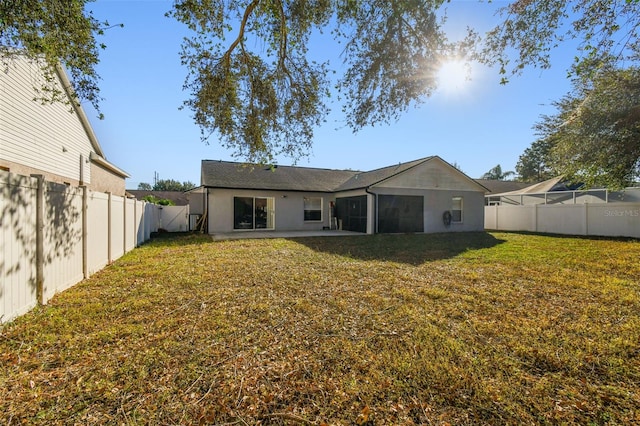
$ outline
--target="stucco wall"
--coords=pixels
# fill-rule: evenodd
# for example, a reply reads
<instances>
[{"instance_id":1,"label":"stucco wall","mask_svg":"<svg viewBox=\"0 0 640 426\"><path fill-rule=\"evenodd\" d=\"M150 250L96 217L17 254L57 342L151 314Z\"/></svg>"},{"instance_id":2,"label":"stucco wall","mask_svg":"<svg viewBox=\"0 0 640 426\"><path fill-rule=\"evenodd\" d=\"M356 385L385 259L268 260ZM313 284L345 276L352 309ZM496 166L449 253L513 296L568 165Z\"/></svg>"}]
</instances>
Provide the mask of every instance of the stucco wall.
<instances>
[{"instance_id":1,"label":"stucco wall","mask_svg":"<svg viewBox=\"0 0 640 426\"><path fill-rule=\"evenodd\" d=\"M234 208L233 201L234 197L273 197L275 205L275 230L280 231L305 230L321 230L325 226L329 226L329 211L330 201L336 200L332 194L309 192L293 192L238 190L219 189L209 189L209 201L208 212L209 234L233 232L251 232L243 230L234 230ZM322 197L323 201L322 221L304 222L304 197Z\"/></svg>"},{"instance_id":2,"label":"stucco wall","mask_svg":"<svg viewBox=\"0 0 640 426\"><path fill-rule=\"evenodd\" d=\"M481 186L456 169L439 158L434 157L430 160L376 185L378 187L417 189L458 190L485 191Z\"/></svg>"},{"instance_id":3,"label":"stucco wall","mask_svg":"<svg viewBox=\"0 0 640 426\"><path fill-rule=\"evenodd\" d=\"M68 184L72 186L76 186L80 185L80 181L76 179L73 179L67 176L62 176L52 172L21 164L5 160L7 159L0 158L0 164L0 169L16 174L24 176L38 175L42 175L46 181L63 184ZM0 141L0 156L2 156L2 141Z\"/></svg>"},{"instance_id":4,"label":"stucco wall","mask_svg":"<svg viewBox=\"0 0 640 426\"><path fill-rule=\"evenodd\" d=\"M484 194L480 192L456 190L426 190L391 188L375 188L374 191L380 195L399 195L424 196L424 233L450 232L457 232L480 231L484 230ZM460 223L451 223L447 228L444 224L442 217L444 212L451 209L452 203L452 197L463 197L463 221Z\"/></svg>"},{"instance_id":5,"label":"stucco wall","mask_svg":"<svg viewBox=\"0 0 640 426\"><path fill-rule=\"evenodd\" d=\"M115 195L121 196L125 196L125 179L117 175L95 163L91 163L91 172L93 179L89 186L92 190L100 192L110 192Z\"/></svg>"},{"instance_id":6,"label":"stucco wall","mask_svg":"<svg viewBox=\"0 0 640 426\"><path fill-rule=\"evenodd\" d=\"M330 201L335 201L335 194L267 191L233 190L222 189L209 189L209 208L208 212L209 228L209 233L246 232L251 231L233 230L233 200L234 196L249 197L273 197L275 205L275 231L310 230L320 230L326 226L330 226L329 214ZM377 194L392 195L416 195L424 197L424 233L481 231L484 229L484 193L469 191L425 190L388 188L376 188ZM303 214L303 197L323 197L323 217L321 222L305 222ZM463 197L463 223L453 223L448 227L443 224L442 215L445 210L451 209L452 197ZM368 194L368 210L367 233L375 232L376 218L374 208L375 198L372 194ZM359 192L350 192L349 195L363 195ZM346 194L337 194L341 197Z\"/></svg>"},{"instance_id":7,"label":"stucco wall","mask_svg":"<svg viewBox=\"0 0 640 426\"><path fill-rule=\"evenodd\" d=\"M463 191L443 191L431 190L425 196L425 232L459 232L484 231L484 194L479 192ZM452 197L463 197L463 221L459 223L452 222L448 227L444 225L443 218L443 214L445 210L450 210L452 203Z\"/></svg>"}]
</instances>

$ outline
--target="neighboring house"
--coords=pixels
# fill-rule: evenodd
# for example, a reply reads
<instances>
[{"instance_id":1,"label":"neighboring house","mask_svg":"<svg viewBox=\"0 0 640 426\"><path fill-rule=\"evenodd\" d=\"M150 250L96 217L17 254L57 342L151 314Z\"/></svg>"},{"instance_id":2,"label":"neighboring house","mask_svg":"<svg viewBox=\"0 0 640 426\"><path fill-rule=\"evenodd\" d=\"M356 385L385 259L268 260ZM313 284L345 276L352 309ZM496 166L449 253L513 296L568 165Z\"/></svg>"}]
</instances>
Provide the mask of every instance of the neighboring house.
<instances>
[{"instance_id":1,"label":"neighboring house","mask_svg":"<svg viewBox=\"0 0 640 426\"><path fill-rule=\"evenodd\" d=\"M178 191L164 191L142 190L127 190L127 192L133 196L138 200L143 200L145 197L150 195L156 197L157 199L164 200L164 199L172 201L176 206L185 206L189 204L189 199L186 192Z\"/></svg>"},{"instance_id":2,"label":"neighboring house","mask_svg":"<svg viewBox=\"0 0 640 426\"><path fill-rule=\"evenodd\" d=\"M231 162L202 160L201 187L189 192L191 214L199 213L206 216L209 234L259 230L292 231L339 229L365 233L412 233L458 231L481 231L484 225L484 200L485 188L437 156L434 156L367 172L296 167L247 165Z\"/></svg>"},{"instance_id":3,"label":"neighboring house","mask_svg":"<svg viewBox=\"0 0 640 426\"><path fill-rule=\"evenodd\" d=\"M125 196L125 178L129 177L127 173L108 161L81 106L74 102L72 89L66 73L60 66L56 66L56 80L46 83L39 64L25 57L16 57L0 65L2 69L0 73L0 170L28 176L34 174L43 175L46 180L75 186L86 185L89 189L99 192L109 192L121 196ZM38 97L33 88L48 85L53 85L71 101L67 104L63 102L45 103L34 99Z\"/></svg>"},{"instance_id":4,"label":"neighboring house","mask_svg":"<svg viewBox=\"0 0 640 426\"><path fill-rule=\"evenodd\" d=\"M501 205L524 205L547 204L575 204L621 202L640 202L640 187L628 187L622 190L611 191L606 188L586 188L583 183L572 184L566 181L562 175L544 181L514 190L487 194L486 199L486 205L490 206Z\"/></svg>"},{"instance_id":5,"label":"neighboring house","mask_svg":"<svg viewBox=\"0 0 640 426\"><path fill-rule=\"evenodd\" d=\"M487 188L486 195L501 193L520 190L526 188L532 184L523 182L502 180L490 179L473 179L478 183Z\"/></svg>"}]
</instances>

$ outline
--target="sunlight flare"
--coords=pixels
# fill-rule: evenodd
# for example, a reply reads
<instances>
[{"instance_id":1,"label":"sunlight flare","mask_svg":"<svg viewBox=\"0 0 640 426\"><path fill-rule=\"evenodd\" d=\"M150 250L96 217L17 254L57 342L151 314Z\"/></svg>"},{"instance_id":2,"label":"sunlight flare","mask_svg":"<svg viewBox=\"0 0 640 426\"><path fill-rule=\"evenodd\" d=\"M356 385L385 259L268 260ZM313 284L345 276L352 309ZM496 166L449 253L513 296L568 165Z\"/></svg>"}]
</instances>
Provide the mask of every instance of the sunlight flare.
<instances>
[{"instance_id":1,"label":"sunlight flare","mask_svg":"<svg viewBox=\"0 0 640 426\"><path fill-rule=\"evenodd\" d=\"M470 73L471 69L469 63L456 59L454 60L448 60L443 62L438 71L437 76L437 80L438 88L444 92L448 92L449 93L462 91L469 84L470 78Z\"/></svg>"}]
</instances>

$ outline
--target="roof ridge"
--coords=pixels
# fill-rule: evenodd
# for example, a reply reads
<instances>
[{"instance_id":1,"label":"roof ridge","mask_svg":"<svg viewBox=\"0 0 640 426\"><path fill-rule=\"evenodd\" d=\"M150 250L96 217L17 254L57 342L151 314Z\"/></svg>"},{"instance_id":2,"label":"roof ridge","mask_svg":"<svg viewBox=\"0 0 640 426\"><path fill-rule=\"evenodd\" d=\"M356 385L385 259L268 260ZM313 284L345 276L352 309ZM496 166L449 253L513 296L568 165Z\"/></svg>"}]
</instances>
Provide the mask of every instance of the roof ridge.
<instances>
[{"instance_id":1,"label":"roof ridge","mask_svg":"<svg viewBox=\"0 0 640 426\"><path fill-rule=\"evenodd\" d=\"M362 172L360 173L367 173L374 172L394 167L398 167L412 163L414 163L418 164L425 161L429 160L435 157L436 156L430 156L410 161L400 162L398 164L394 164L377 168L378 169L374 169Z\"/></svg>"},{"instance_id":2,"label":"roof ridge","mask_svg":"<svg viewBox=\"0 0 640 426\"><path fill-rule=\"evenodd\" d=\"M211 162L224 163L238 165L242 165L262 167L267 167L274 166L277 168L284 167L294 169L320 170L325 171L337 171L344 172L361 173L365 173L360 170L340 169L321 167L311 167L290 165L274 164L265 164L253 163L239 162L224 160L213 160L205 159L201 162L209 161Z\"/></svg>"}]
</instances>

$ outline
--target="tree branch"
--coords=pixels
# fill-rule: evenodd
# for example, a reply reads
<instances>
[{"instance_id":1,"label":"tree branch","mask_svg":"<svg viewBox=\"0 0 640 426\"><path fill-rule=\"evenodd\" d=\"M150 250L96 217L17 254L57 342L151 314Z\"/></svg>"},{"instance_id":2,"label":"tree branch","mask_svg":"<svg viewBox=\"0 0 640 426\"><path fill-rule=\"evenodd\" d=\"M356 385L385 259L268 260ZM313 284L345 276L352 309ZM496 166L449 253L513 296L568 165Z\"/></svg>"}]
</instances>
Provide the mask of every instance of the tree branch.
<instances>
[{"instance_id":1,"label":"tree branch","mask_svg":"<svg viewBox=\"0 0 640 426\"><path fill-rule=\"evenodd\" d=\"M229 47L223 55L222 60L228 64L230 62L230 58L231 54L236 47L241 43L244 38L247 23L250 16L257 5L259 4L260 0L253 0L247 7L244 13L241 23L237 38L233 41Z\"/></svg>"}]
</instances>

